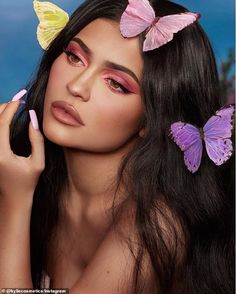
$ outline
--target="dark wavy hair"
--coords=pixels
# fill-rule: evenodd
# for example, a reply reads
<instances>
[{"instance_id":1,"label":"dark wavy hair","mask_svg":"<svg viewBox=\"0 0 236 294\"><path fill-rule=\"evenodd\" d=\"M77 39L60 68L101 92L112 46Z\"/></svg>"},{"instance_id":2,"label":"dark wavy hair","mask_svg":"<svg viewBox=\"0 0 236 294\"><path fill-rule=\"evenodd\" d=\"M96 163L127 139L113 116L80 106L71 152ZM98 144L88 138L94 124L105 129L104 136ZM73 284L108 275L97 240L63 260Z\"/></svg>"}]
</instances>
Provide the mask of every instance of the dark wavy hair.
<instances>
[{"instance_id":1,"label":"dark wavy hair","mask_svg":"<svg viewBox=\"0 0 236 294\"><path fill-rule=\"evenodd\" d=\"M143 126L146 130L145 136L136 143L121 163L117 177L117 188L121 182L125 184L127 196L136 203L135 224L140 242L139 252L135 256L135 264L133 272L133 294L142 293L141 272L143 252L147 253L151 260L150 269L154 272L157 289L151 293L172 293L177 270L181 293L192 294L222 294L233 293L234 269L234 187L231 175L233 156L226 164L217 167L207 157L204 151L200 168L194 175L189 172L183 162L183 154L175 143L168 136L171 123L181 120L202 127L210 116L225 103L220 96L219 81L216 64L212 48L208 38L197 20L196 22L175 34L172 41L157 49L142 53L144 62L141 84L141 96L144 107ZM31 152L31 145L28 137L29 109L35 109L38 116L40 128L42 132L43 107L46 88L51 67L55 59L62 53L63 49L76 34L92 21L98 18L104 18L119 22L120 18L128 3L128 0L86 0L72 15L68 23L44 53L35 75L28 84L27 104L17 112L11 126L11 148L17 155L28 156ZM68 182L65 159L62 147L51 142L45 136L46 158L46 166L35 189L31 220L31 270L34 287L39 288L43 271L46 267L49 246L57 226L60 215L63 210L63 199L60 199L60 192ZM163 237L160 222L152 216L161 213L170 225L174 235L178 233L163 209L162 202L179 220L187 242L185 257L177 269L176 252L177 243L170 248ZM159 17L189 11L182 6L169 1L154 0L150 2ZM141 48L145 37L143 32L139 37Z\"/></svg>"}]
</instances>

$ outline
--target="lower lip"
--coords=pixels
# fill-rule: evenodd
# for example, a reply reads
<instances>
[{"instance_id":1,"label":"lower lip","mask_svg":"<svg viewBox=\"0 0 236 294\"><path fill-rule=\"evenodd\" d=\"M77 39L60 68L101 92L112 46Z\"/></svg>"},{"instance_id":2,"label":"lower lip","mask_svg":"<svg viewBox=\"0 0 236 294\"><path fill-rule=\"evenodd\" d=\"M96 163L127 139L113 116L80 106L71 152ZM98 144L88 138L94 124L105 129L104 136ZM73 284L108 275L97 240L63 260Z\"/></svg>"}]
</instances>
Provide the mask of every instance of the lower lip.
<instances>
[{"instance_id":1,"label":"lower lip","mask_svg":"<svg viewBox=\"0 0 236 294\"><path fill-rule=\"evenodd\" d=\"M58 107L51 107L51 111L55 119L56 119L62 123L73 126L81 126L83 125L76 120L68 113L63 109Z\"/></svg>"}]
</instances>

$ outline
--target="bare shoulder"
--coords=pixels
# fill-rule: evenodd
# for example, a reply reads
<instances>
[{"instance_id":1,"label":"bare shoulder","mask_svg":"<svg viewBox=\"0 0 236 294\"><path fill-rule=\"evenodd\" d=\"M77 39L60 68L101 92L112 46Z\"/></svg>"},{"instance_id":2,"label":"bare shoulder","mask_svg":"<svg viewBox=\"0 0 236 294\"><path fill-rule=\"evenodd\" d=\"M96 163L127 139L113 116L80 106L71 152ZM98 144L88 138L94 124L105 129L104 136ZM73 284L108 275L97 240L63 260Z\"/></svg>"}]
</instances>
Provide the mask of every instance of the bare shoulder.
<instances>
[{"instance_id":1,"label":"bare shoulder","mask_svg":"<svg viewBox=\"0 0 236 294\"><path fill-rule=\"evenodd\" d=\"M117 294L131 293L132 281L132 276L135 263L135 257L139 247L135 248L135 244L139 244L139 242L135 225L135 214L136 210L134 206L127 206L127 209L123 211L122 215L115 225L108 233L95 253L91 261L85 269L82 275L70 290L71 294L79 293L94 294L106 294L110 293ZM143 293L153 293L155 282L154 274L152 271L151 261L148 254L144 254L142 261L142 273L145 278L146 285ZM167 219L158 213L153 216L163 229L167 243L171 246L176 238L173 238L170 223L165 220ZM174 217L172 213L165 206L165 214L168 214L170 219ZM182 233L180 224L177 228L179 230L180 238ZM132 247L133 251L130 250L130 240L133 245ZM179 223L173 220L174 225ZM179 254L179 259L182 259L181 254Z\"/></svg>"},{"instance_id":2,"label":"bare shoulder","mask_svg":"<svg viewBox=\"0 0 236 294\"><path fill-rule=\"evenodd\" d=\"M130 278L132 281L132 276L131 276L134 263L132 255L123 237L128 236L132 230L133 225L131 223L132 216L128 222L128 219L122 218L109 230L104 239L98 248L93 257L81 276L75 284L70 290L71 294L79 293L94 294L107 294L114 293L112 294L130 293ZM124 287L125 289L128 292L124 292ZM130 225L128 224L130 220Z\"/></svg>"}]
</instances>

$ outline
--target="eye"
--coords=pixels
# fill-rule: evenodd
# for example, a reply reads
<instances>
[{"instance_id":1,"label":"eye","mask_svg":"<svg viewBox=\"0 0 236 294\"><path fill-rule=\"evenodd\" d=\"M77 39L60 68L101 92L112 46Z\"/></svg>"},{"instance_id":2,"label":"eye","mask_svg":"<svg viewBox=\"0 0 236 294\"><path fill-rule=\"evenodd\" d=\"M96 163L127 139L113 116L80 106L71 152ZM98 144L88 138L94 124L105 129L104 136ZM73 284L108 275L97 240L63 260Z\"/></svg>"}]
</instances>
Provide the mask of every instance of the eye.
<instances>
[{"instance_id":1,"label":"eye","mask_svg":"<svg viewBox=\"0 0 236 294\"><path fill-rule=\"evenodd\" d=\"M80 57L73 52L67 49L63 49L63 51L67 56L70 63L77 64L78 62L82 62L83 66L84 64Z\"/></svg>"},{"instance_id":2,"label":"eye","mask_svg":"<svg viewBox=\"0 0 236 294\"><path fill-rule=\"evenodd\" d=\"M121 93L126 94L131 93L130 91L118 82L115 80L111 78L106 78L108 79L104 79L106 80L108 85L111 89L113 91L117 93Z\"/></svg>"}]
</instances>

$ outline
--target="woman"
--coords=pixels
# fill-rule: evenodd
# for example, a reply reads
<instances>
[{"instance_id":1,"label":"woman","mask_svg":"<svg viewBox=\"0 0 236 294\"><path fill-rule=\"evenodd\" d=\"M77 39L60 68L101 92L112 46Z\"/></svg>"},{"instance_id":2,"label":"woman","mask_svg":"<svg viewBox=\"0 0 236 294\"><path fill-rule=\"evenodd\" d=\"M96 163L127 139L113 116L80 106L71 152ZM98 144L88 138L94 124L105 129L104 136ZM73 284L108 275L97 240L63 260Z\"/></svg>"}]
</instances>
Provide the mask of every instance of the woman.
<instances>
[{"instance_id":1,"label":"woman","mask_svg":"<svg viewBox=\"0 0 236 294\"><path fill-rule=\"evenodd\" d=\"M34 81L28 87L27 100L11 124L13 116L19 106L19 101L1 105L1 148L0 205L0 232L2 245L0 252L0 287L40 288L45 286L45 272L50 279L50 287L70 288L70 294L79 293L233 293L233 235L232 226L233 212L231 195L227 191L227 175L231 161L220 167L211 162L204 152L199 170L194 174L189 172L184 164L183 154L169 135L170 125L178 119L200 127L224 104L219 95L219 83L214 56L208 38L197 21L175 34L173 40L157 49L143 52L144 33L132 38L124 38L120 33L119 22L128 2L112 0L87 0L75 11L67 25L50 45L44 55ZM151 1L151 5L158 16L162 16L187 12L185 8L169 1ZM60 106L68 107L69 103L80 117L75 120L61 111ZM37 119L29 125L28 110L35 110L38 118L39 130L37 130ZM14 183L9 186L9 175ZM10 153L10 146L15 154Z\"/></svg>"}]
</instances>

